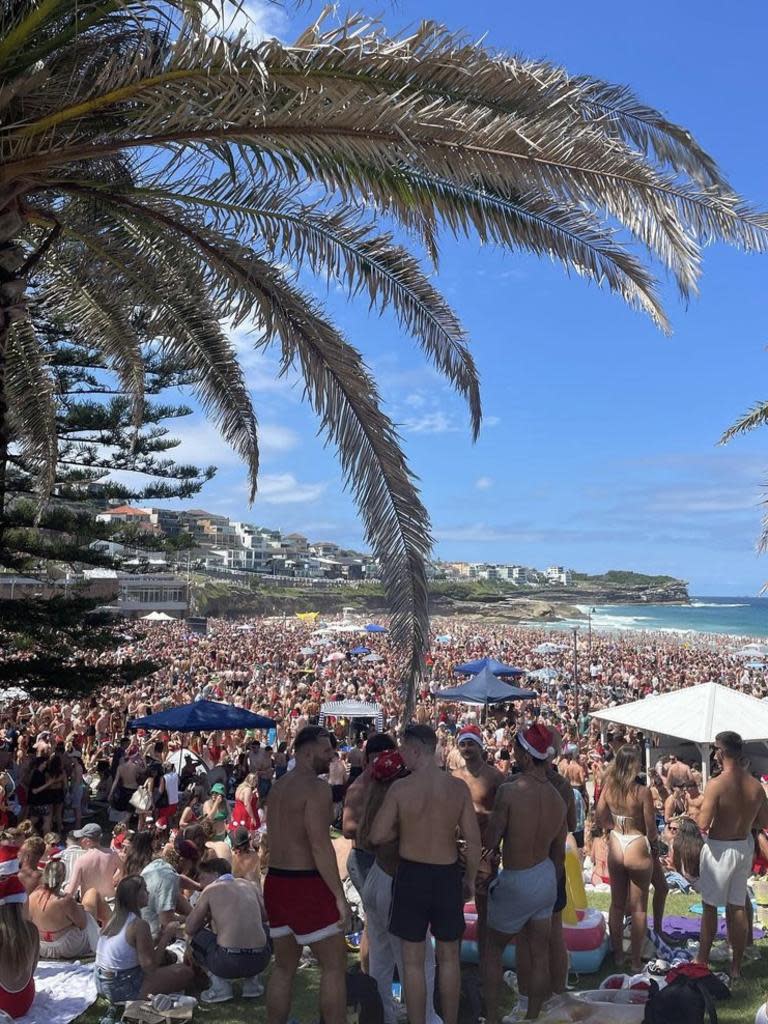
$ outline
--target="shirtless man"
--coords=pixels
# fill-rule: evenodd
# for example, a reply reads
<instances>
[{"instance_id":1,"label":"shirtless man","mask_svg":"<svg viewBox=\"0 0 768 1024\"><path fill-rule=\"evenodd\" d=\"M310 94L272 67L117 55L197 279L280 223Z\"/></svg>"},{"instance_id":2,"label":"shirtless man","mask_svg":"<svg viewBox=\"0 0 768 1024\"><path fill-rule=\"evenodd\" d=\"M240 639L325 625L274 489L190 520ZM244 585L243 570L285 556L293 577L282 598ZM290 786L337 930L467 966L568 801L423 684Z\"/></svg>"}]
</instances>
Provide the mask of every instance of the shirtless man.
<instances>
[{"instance_id":1,"label":"shirtless man","mask_svg":"<svg viewBox=\"0 0 768 1024\"><path fill-rule=\"evenodd\" d=\"M684 789L688 783L694 781L693 775L689 766L685 763L678 760L675 754L671 754L669 758L665 780L667 785L671 789L677 787Z\"/></svg>"},{"instance_id":2,"label":"shirtless man","mask_svg":"<svg viewBox=\"0 0 768 1024\"><path fill-rule=\"evenodd\" d=\"M574 757L574 749L567 745L563 753L563 757L560 761L558 767L559 772L570 784L573 789L578 789L583 797L585 816L589 810L589 795L587 789L585 772L581 765Z\"/></svg>"},{"instance_id":3,"label":"shirtless man","mask_svg":"<svg viewBox=\"0 0 768 1024\"><path fill-rule=\"evenodd\" d=\"M453 777L464 781L469 789L478 822L483 850L487 847L486 834L498 788L504 783L505 778L498 770L486 762L483 751L483 734L476 725L467 725L460 729L457 739L458 749L463 758L464 766L452 772ZM488 887L498 871L498 858L482 856L475 881L475 901L477 912L478 943L481 963L483 958L487 913L487 899Z\"/></svg>"},{"instance_id":4,"label":"shirtless man","mask_svg":"<svg viewBox=\"0 0 768 1024\"><path fill-rule=\"evenodd\" d=\"M465 929L463 904L472 899L481 853L480 831L467 784L440 771L435 758L437 739L435 731L427 725L408 725L403 734L400 754L412 775L392 783L371 828L370 841L376 848L397 839L400 859L393 887L389 931L402 940L405 991L410 1024L426 1024L425 942L429 928L435 938L442 1012L445 1024L457 1023L460 987L459 944ZM457 849L457 828L465 842L465 873L463 877Z\"/></svg>"},{"instance_id":5,"label":"shirtless man","mask_svg":"<svg viewBox=\"0 0 768 1024\"><path fill-rule=\"evenodd\" d=\"M261 859L258 852L253 848L250 834L246 828L241 826L235 829L231 836L231 870L235 878L244 878L253 882L261 889Z\"/></svg>"},{"instance_id":6,"label":"shirtless man","mask_svg":"<svg viewBox=\"0 0 768 1024\"><path fill-rule=\"evenodd\" d=\"M295 768L276 781L269 795L269 867L264 888L265 901L275 953L275 964L268 984L267 1003L267 1024L286 1024L290 1009L292 986L304 945L309 945L320 965L321 975L319 999L321 1014L326 1024L343 1024L346 1020L346 947L344 936L350 914L344 895L329 831L332 819L331 787L317 776L327 773L333 754L329 732L320 726L307 726L297 734L294 744Z\"/></svg>"},{"instance_id":7,"label":"shirtless man","mask_svg":"<svg viewBox=\"0 0 768 1024\"><path fill-rule=\"evenodd\" d=\"M210 979L210 986L200 997L206 1003L224 1002L233 998L232 979L243 979L242 998L258 998L264 990L258 975L268 966L271 954L264 923L265 915L260 891L254 883L243 878L233 878L227 861L217 858L200 865L200 876L204 889L186 921L186 931L191 940L191 953L196 963L203 967Z\"/></svg>"},{"instance_id":8,"label":"shirtless man","mask_svg":"<svg viewBox=\"0 0 768 1024\"><path fill-rule=\"evenodd\" d=\"M742 764L742 738L734 732L722 732L715 737L715 761L722 766L721 774L707 782L697 820L700 828L708 833L700 858L700 890L704 906L701 925L700 945L697 962L707 964L717 925L717 907L725 904L728 936L732 951L731 977L740 977L742 960L747 939L747 916L745 906L747 895L747 880L751 872L754 852L753 827L760 829L768 827L768 799L759 781L753 778Z\"/></svg>"},{"instance_id":9,"label":"shirtless man","mask_svg":"<svg viewBox=\"0 0 768 1024\"><path fill-rule=\"evenodd\" d=\"M550 991L549 941L552 915L557 896L558 879L564 871L565 843L567 827L565 802L547 778L547 761L554 753L551 733L545 726L537 724L516 735L514 759L523 772L498 790L487 839L495 850L503 839L503 869L489 891L488 930L483 972L487 1022L498 1024L499 1016L498 1004L503 971L502 960L505 947L514 936L524 933L530 952L530 968L527 1019L536 1019Z\"/></svg>"}]
</instances>

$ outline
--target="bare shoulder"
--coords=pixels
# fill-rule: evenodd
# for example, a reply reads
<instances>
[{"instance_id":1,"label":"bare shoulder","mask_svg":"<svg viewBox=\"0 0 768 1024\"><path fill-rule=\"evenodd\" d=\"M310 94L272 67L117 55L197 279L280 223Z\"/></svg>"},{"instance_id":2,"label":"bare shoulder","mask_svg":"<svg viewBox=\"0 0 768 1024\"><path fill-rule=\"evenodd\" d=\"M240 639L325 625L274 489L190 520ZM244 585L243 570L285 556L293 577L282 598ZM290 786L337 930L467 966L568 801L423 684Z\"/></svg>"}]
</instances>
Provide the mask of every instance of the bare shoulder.
<instances>
[{"instance_id":1,"label":"bare shoulder","mask_svg":"<svg viewBox=\"0 0 768 1024\"><path fill-rule=\"evenodd\" d=\"M466 793L469 794L469 788L465 780L453 774L444 774L445 784L449 790L462 796Z\"/></svg>"}]
</instances>

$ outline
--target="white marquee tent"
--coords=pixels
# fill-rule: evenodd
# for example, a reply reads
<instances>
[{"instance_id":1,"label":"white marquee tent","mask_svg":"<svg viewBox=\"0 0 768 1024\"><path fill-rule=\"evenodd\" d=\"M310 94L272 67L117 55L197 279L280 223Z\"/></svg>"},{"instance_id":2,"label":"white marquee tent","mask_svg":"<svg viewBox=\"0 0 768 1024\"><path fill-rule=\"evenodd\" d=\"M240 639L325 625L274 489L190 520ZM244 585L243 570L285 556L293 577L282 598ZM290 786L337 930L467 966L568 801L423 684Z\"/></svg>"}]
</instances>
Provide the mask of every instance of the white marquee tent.
<instances>
[{"instance_id":1,"label":"white marquee tent","mask_svg":"<svg viewBox=\"0 0 768 1024\"><path fill-rule=\"evenodd\" d=\"M768 702L746 695L715 682L709 682L664 694L651 696L620 706L607 708L592 713L591 717L603 722L621 725L650 733L691 741L699 745L705 777L708 773L710 746L719 732L734 731L745 741L768 741Z\"/></svg>"}]
</instances>

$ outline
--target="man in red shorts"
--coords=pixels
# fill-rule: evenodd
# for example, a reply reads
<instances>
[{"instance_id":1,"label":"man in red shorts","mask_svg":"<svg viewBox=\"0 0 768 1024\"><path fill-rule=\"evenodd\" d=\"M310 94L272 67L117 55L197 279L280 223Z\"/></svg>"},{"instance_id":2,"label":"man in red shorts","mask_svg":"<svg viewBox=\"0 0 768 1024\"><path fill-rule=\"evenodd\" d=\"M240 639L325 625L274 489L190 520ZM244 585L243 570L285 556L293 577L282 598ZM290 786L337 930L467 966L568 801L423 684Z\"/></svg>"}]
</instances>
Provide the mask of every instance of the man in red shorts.
<instances>
[{"instance_id":1,"label":"man in red shorts","mask_svg":"<svg viewBox=\"0 0 768 1024\"><path fill-rule=\"evenodd\" d=\"M321 968L320 1009L325 1024L343 1024L346 1020L346 948L344 934L349 922L349 910L344 895L329 831L332 820L331 787L317 776L327 773L334 752L328 731L318 726L307 726L298 733L294 745L295 768L276 781L269 794L269 868L264 887L265 902L274 948L275 962L267 990L267 1024L286 1024L290 1010L292 987L304 944L309 945Z\"/></svg>"}]
</instances>

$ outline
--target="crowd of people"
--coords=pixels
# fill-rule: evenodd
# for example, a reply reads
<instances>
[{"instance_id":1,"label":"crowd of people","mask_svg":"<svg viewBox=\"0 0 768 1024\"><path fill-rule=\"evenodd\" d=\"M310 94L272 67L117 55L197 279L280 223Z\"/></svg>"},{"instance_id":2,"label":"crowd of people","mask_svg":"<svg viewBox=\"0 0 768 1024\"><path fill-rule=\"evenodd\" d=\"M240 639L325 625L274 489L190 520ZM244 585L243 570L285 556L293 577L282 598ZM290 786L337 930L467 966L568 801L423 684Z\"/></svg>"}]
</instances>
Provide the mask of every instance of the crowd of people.
<instances>
[{"instance_id":1,"label":"crowd of people","mask_svg":"<svg viewBox=\"0 0 768 1024\"><path fill-rule=\"evenodd\" d=\"M759 697L768 696L768 679L762 669L746 668L733 638L647 633L592 633L560 645L552 629L439 621L410 724L403 725L400 680L385 634L316 630L316 623L282 619L247 622L211 621L207 635L191 634L183 623L130 625L119 650L99 658L149 658L159 669L137 686L68 700L7 700L0 710L0 1008L21 1017L33 1001L37 960L94 956L97 988L113 1005L152 994L194 992L211 1004L265 993L260 977L271 963L266 996L269 1024L287 1022L303 947L309 946L320 970L319 1009L326 1024L344 1021L351 991L378 1004L384 1023L456 1024L461 992L460 948L467 902L476 904L483 1015L490 1024L501 1020L505 946L516 938L518 1003L509 1019L534 1018L567 988L568 964L561 920L566 904L564 860L567 847L578 855L588 884L611 888L610 934L617 970L625 969L625 921L630 920L629 970L640 972L652 888L651 928L661 937L669 883L700 892L704 904L698 960L706 964L715 935L718 906L727 905L732 979L739 978L751 927L747 879L768 849L766 788L745 766L739 736L723 733L715 747L715 777L705 787L698 766L668 753L644 776L644 736L616 728L602 732L590 711L711 680ZM440 689L455 682L455 665L487 655L524 670L537 698L482 709L440 699ZM133 719L198 699L225 700L275 720L270 730L178 734L131 729ZM380 720L322 716L323 704L348 700L378 704ZM352 915L358 904L366 923L358 951L365 983L347 978Z\"/></svg>"}]
</instances>

